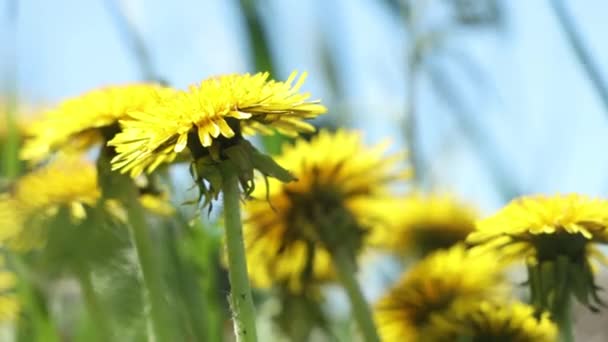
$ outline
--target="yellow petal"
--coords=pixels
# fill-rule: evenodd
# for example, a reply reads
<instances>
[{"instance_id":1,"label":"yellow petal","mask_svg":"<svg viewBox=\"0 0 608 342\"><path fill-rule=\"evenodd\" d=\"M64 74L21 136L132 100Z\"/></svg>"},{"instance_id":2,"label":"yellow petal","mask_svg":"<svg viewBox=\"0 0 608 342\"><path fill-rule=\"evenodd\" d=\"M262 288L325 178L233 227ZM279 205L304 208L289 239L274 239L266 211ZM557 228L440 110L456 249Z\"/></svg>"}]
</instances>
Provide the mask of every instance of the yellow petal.
<instances>
[{"instance_id":1,"label":"yellow petal","mask_svg":"<svg viewBox=\"0 0 608 342\"><path fill-rule=\"evenodd\" d=\"M226 115L229 117L233 117L239 119L247 119L251 118L252 114L243 112L237 110L233 111L232 111Z\"/></svg>"},{"instance_id":2,"label":"yellow petal","mask_svg":"<svg viewBox=\"0 0 608 342\"><path fill-rule=\"evenodd\" d=\"M203 128L199 128L198 131L199 141L200 139L201 144L203 147L207 147L211 146L212 142L212 139L208 132Z\"/></svg>"},{"instance_id":3,"label":"yellow petal","mask_svg":"<svg viewBox=\"0 0 608 342\"><path fill-rule=\"evenodd\" d=\"M85 218L86 218L86 212L84 206L79 202L72 202L70 206L71 216L77 220L81 220Z\"/></svg>"},{"instance_id":4,"label":"yellow petal","mask_svg":"<svg viewBox=\"0 0 608 342\"><path fill-rule=\"evenodd\" d=\"M182 152L187 145L187 133L179 136L174 148L174 150L177 154L178 153Z\"/></svg>"},{"instance_id":5,"label":"yellow petal","mask_svg":"<svg viewBox=\"0 0 608 342\"><path fill-rule=\"evenodd\" d=\"M222 135L228 138L229 138L233 137L235 133L234 132L226 122L225 120L221 119L217 122Z\"/></svg>"}]
</instances>

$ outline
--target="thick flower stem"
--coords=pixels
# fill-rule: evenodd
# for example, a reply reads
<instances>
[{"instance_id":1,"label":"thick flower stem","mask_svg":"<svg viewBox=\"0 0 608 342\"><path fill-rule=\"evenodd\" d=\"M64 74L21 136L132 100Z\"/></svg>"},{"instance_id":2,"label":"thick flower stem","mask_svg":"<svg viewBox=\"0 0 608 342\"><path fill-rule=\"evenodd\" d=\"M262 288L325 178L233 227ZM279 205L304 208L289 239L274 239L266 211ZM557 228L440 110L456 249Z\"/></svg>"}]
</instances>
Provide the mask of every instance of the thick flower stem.
<instances>
[{"instance_id":1,"label":"thick flower stem","mask_svg":"<svg viewBox=\"0 0 608 342\"><path fill-rule=\"evenodd\" d=\"M371 311L355 278L355 267L348 253L342 248L338 248L332 255L333 262L340 281L345 289L350 300L352 312L366 342L378 342L380 341L372 316Z\"/></svg>"},{"instance_id":2,"label":"thick flower stem","mask_svg":"<svg viewBox=\"0 0 608 342\"><path fill-rule=\"evenodd\" d=\"M75 272L80 284L84 302L91 319L97 328L98 338L101 341L113 341L111 326L93 286L90 273L86 267L81 267Z\"/></svg>"},{"instance_id":3,"label":"thick flower stem","mask_svg":"<svg viewBox=\"0 0 608 342\"><path fill-rule=\"evenodd\" d=\"M230 298L235 332L238 342L253 342L257 341L257 335L255 321L255 310L248 276L243 237L240 209L240 197L238 173L235 167L229 162L224 162L221 164L225 227L225 235L227 251L229 278L231 286L231 291Z\"/></svg>"},{"instance_id":4,"label":"thick flower stem","mask_svg":"<svg viewBox=\"0 0 608 342\"><path fill-rule=\"evenodd\" d=\"M129 221L131 226L132 234L141 268L145 287L147 291L147 295L150 305L150 311L152 322L154 332L156 336L156 342L168 342L172 341L170 330L168 328L168 317L165 316L168 311L163 298L165 293L161 276L158 271L158 266L154 253L152 239L146 223L144 214L142 209L135 194L135 189L133 188L129 197L128 205L129 213ZM131 188L134 185L130 184Z\"/></svg>"}]
</instances>

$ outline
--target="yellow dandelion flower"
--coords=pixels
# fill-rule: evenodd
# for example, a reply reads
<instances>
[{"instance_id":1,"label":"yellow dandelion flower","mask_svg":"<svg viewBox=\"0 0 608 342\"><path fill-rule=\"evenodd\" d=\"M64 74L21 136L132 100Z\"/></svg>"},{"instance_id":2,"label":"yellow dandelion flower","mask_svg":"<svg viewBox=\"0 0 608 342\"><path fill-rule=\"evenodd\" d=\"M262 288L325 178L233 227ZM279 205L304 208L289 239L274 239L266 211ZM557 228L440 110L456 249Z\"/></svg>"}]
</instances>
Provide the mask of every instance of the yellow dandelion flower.
<instances>
[{"instance_id":1,"label":"yellow dandelion flower","mask_svg":"<svg viewBox=\"0 0 608 342\"><path fill-rule=\"evenodd\" d=\"M0 322L11 321L15 320L20 311L20 307L15 290L17 279L15 274L7 269L4 258L0 258Z\"/></svg>"},{"instance_id":2,"label":"yellow dandelion flower","mask_svg":"<svg viewBox=\"0 0 608 342\"><path fill-rule=\"evenodd\" d=\"M262 187L256 188L252 194L253 199L246 202L244 233L251 279L254 284L260 287L283 283L294 291L301 291L307 283L332 280L334 275L330 254L337 244L347 245L354 258L360 251L367 232L382 225L383 218L389 214L379 206L373 204L384 201L391 196L387 188L396 181L407 177L408 173L399 171L397 163L402 159L399 155L384 157L386 143L370 148L364 146L360 133L341 130L334 133L322 131L310 141L299 140L292 146L286 146L282 155L277 158L278 163L292 171L297 178L298 182L284 183L273 179L269 180L268 191Z\"/></svg>"},{"instance_id":3,"label":"yellow dandelion flower","mask_svg":"<svg viewBox=\"0 0 608 342\"><path fill-rule=\"evenodd\" d=\"M293 72L286 82L268 81L269 73L222 76L208 79L181 92L171 100L145 110L132 112L127 119L120 120L123 130L109 144L115 146L118 155L113 161L113 168L136 176L144 171L150 172L163 163L172 161L177 154L188 148L195 158L210 154L218 160L221 149L237 144L241 134L256 133L271 134L275 129L283 134L293 136L300 132L313 132L314 127L302 120L316 117L327 109L316 101L308 101L310 94L298 92L305 79L305 73L296 81L297 73Z\"/></svg>"},{"instance_id":4,"label":"yellow dandelion flower","mask_svg":"<svg viewBox=\"0 0 608 342\"><path fill-rule=\"evenodd\" d=\"M161 216L170 216L175 213L175 209L171 203L170 194L167 188L147 175L141 175L133 180L139 193L139 201L142 207L151 213Z\"/></svg>"},{"instance_id":5,"label":"yellow dandelion flower","mask_svg":"<svg viewBox=\"0 0 608 342\"><path fill-rule=\"evenodd\" d=\"M92 162L76 156L68 156L64 155L41 167L19 178L10 188L8 193L0 194L0 241L9 241L10 245L17 249L28 249L42 246L46 241L46 220L53 218L62 209L66 210L75 224L87 218L87 210L96 207L101 197L96 167ZM152 192L150 185L145 189L140 189L139 201L145 209L154 214L165 216L171 215L174 211L168 200L168 193L161 191ZM122 222L127 222L127 213L122 203L115 199L104 199L105 212Z\"/></svg>"},{"instance_id":6,"label":"yellow dandelion flower","mask_svg":"<svg viewBox=\"0 0 608 342\"><path fill-rule=\"evenodd\" d=\"M590 301L601 302L597 296L591 264L591 260L603 261L605 258L595 245L608 242L608 201L575 194L551 196L525 196L513 201L494 215L479 221L474 232L468 238L468 242L477 245L476 249L480 251L491 250L498 250L507 258L514 260L525 259L528 266L533 301L541 307L553 310L563 305L561 301L572 293L583 303L594 309Z\"/></svg>"},{"instance_id":7,"label":"yellow dandelion flower","mask_svg":"<svg viewBox=\"0 0 608 342\"><path fill-rule=\"evenodd\" d=\"M88 148L101 141L103 136L107 139L112 138L118 130L118 120L124 118L129 112L143 110L163 99L173 96L174 91L169 88L148 84L131 84L129 85L113 86L91 91L80 96L66 100L56 108L45 113L41 118L30 123L25 131L26 139L21 155L22 159L37 162L42 160L49 156L52 152L63 149L73 149L80 150Z\"/></svg>"},{"instance_id":8,"label":"yellow dandelion flower","mask_svg":"<svg viewBox=\"0 0 608 342\"><path fill-rule=\"evenodd\" d=\"M138 199L141 206L149 213L163 217L169 217L175 213L175 209L171 203L170 204L168 193L164 192L160 193L149 193L143 192L139 189L140 193ZM104 209L111 217L123 223L128 223L129 220L128 211L124 204L120 201L113 198L104 200Z\"/></svg>"},{"instance_id":9,"label":"yellow dandelion flower","mask_svg":"<svg viewBox=\"0 0 608 342\"><path fill-rule=\"evenodd\" d=\"M433 321L420 335L424 337L423 341L440 342L449 342L463 340L475 342L480 341L531 342L558 342L558 330L556 324L551 321L548 313L537 313L534 307L520 302L506 303L508 302L483 301L472 306L463 303L460 307L456 307L446 314Z\"/></svg>"},{"instance_id":10,"label":"yellow dandelion flower","mask_svg":"<svg viewBox=\"0 0 608 342\"><path fill-rule=\"evenodd\" d=\"M46 241L44 224L42 222L53 216L63 208L67 209L73 220L80 221L86 217L86 207L94 207L101 195L97 185L96 167L91 163L76 157L66 157L57 159L52 162L21 177L11 188L8 194L4 194L0 203L0 207L11 207L14 213L12 219L16 228L11 230L11 234L2 234L15 249L28 249L42 245Z\"/></svg>"},{"instance_id":11,"label":"yellow dandelion flower","mask_svg":"<svg viewBox=\"0 0 608 342\"><path fill-rule=\"evenodd\" d=\"M399 253L408 253L415 250L418 254L424 255L441 248L448 248L460 242L464 242L468 234L474 230L474 223L477 217L477 213L475 209L458 201L451 195L434 193L427 195L415 193L404 199L385 204L392 208L391 223L390 228L376 231L377 235L373 237L374 245Z\"/></svg>"},{"instance_id":12,"label":"yellow dandelion flower","mask_svg":"<svg viewBox=\"0 0 608 342\"><path fill-rule=\"evenodd\" d=\"M12 197L20 204L27 215L35 213L55 214L62 205L69 209L74 219L81 219L86 216L84 206L94 206L101 195L97 185L97 173L94 164L77 157L65 157L54 161L49 164L21 177L14 186L12 190Z\"/></svg>"},{"instance_id":13,"label":"yellow dandelion flower","mask_svg":"<svg viewBox=\"0 0 608 342\"><path fill-rule=\"evenodd\" d=\"M228 259L231 264L229 271L232 289L231 301L234 312L235 333L242 339L245 333L255 337L254 310L246 270L239 215L239 196L244 192L247 196L254 190L254 169L268 177L273 177L286 182L294 180L293 176L269 157L256 150L251 143L243 138L243 134L258 132L269 134L275 131L290 135L305 131L314 131L314 127L304 121L325 112L326 108L315 101L308 101L309 93L298 93L306 75L302 75L296 82L297 73L293 73L285 83L268 79L268 72L253 75L229 75L211 78L176 94L173 98L146 109L129 113L128 117L119 121L122 129L107 145L113 147L117 155L111 160L112 168L136 177L145 171L150 173L160 165L174 161L178 155L187 152L192 161L190 171L199 191L199 199L205 198L204 206L217 199L223 188L224 194Z\"/></svg>"},{"instance_id":14,"label":"yellow dandelion flower","mask_svg":"<svg viewBox=\"0 0 608 342\"><path fill-rule=\"evenodd\" d=\"M420 337L419 332L428 326L435 316L445 314L457 303L468 303L472 305L482 300L501 297L504 293L505 286L502 268L498 265L494 256L490 254L472 255L461 245L456 245L450 249L438 251L428 256L408 271L388 293L377 302L375 309L375 316L381 338L384 342L401 341L417 341Z\"/></svg>"},{"instance_id":15,"label":"yellow dandelion flower","mask_svg":"<svg viewBox=\"0 0 608 342\"><path fill-rule=\"evenodd\" d=\"M476 226L476 231L468 238L469 242L490 247L505 248L504 253L511 257L531 257L536 259L545 257L542 252L538 250L541 244L548 244L548 240L561 247L563 238L571 239L572 244L576 241L584 244L596 242L603 243L608 242L608 200L593 199L583 195L570 194L550 197L541 195L524 197L514 200L494 215L479 221ZM581 252L587 252L586 248L582 248Z\"/></svg>"},{"instance_id":16,"label":"yellow dandelion flower","mask_svg":"<svg viewBox=\"0 0 608 342\"><path fill-rule=\"evenodd\" d=\"M168 197L168 193L165 192L156 194L152 193L143 193L139 195L139 200L143 208L147 210L152 213L162 216L171 216L175 212L175 208L171 204Z\"/></svg>"},{"instance_id":17,"label":"yellow dandelion flower","mask_svg":"<svg viewBox=\"0 0 608 342\"><path fill-rule=\"evenodd\" d=\"M298 241L292 243L285 251L280 250L280 242L271 241L272 236L262 237L255 241L249 235L246 230L245 237L247 245L247 260L252 286L258 288L270 288L275 285L287 287L293 293L309 292L314 286L336 280L332 265L331 257L326 250L318 250L313 246L309 247L306 242Z\"/></svg>"},{"instance_id":18,"label":"yellow dandelion flower","mask_svg":"<svg viewBox=\"0 0 608 342\"><path fill-rule=\"evenodd\" d=\"M20 208L16 201L10 197L10 195L4 193L0 195L0 242L13 237L21 231L23 226L23 215L20 211Z\"/></svg>"}]
</instances>

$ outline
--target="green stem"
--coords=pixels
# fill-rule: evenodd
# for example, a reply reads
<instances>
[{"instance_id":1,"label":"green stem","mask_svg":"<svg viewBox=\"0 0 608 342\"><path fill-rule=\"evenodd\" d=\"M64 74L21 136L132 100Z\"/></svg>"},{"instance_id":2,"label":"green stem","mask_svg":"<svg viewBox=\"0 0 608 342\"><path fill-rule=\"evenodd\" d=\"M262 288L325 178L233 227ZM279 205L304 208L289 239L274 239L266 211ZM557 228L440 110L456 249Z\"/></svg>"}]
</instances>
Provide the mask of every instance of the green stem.
<instances>
[{"instance_id":1,"label":"green stem","mask_svg":"<svg viewBox=\"0 0 608 342\"><path fill-rule=\"evenodd\" d=\"M202 261L202 266L204 270L202 279L201 279L204 297L206 301L206 305L208 309L206 316L208 324L207 329L208 336L210 341L215 341L220 342L223 340L222 331L223 327L222 324L223 318L221 304L218 299L218 293L221 293L218 289L218 268L219 262L217 256L219 253L218 249L219 243L203 226L199 227L203 233L203 244L205 256Z\"/></svg>"},{"instance_id":2,"label":"green stem","mask_svg":"<svg viewBox=\"0 0 608 342\"><path fill-rule=\"evenodd\" d=\"M380 341L372 316L371 311L355 278L355 266L347 252L342 248L338 248L332 255L333 262L340 281L345 289L350 300L353 314L366 342L378 342Z\"/></svg>"},{"instance_id":3,"label":"green stem","mask_svg":"<svg viewBox=\"0 0 608 342\"><path fill-rule=\"evenodd\" d=\"M572 326L571 303L571 297L568 293L564 298L562 302L558 307L553 310L553 316L560 330L560 336L562 342L573 342L574 338Z\"/></svg>"},{"instance_id":4,"label":"green stem","mask_svg":"<svg viewBox=\"0 0 608 342\"><path fill-rule=\"evenodd\" d=\"M255 321L255 311L248 276L241 222L239 181L236 168L230 162L222 162L221 167L223 179L223 194L225 225L225 235L227 247L227 251L229 278L231 286L231 306L233 313L234 328L238 342L253 342L257 341L257 337Z\"/></svg>"},{"instance_id":5,"label":"green stem","mask_svg":"<svg viewBox=\"0 0 608 342\"><path fill-rule=\"evenodd\" d=\"M112 332L111 325L96 293L91 278L91 273L84 267L82 267L75 273L80 283L84 301L91 319L97 328L96 330L98 334L95 336L101 341L112 341Z\"/></svg>"},{"instance_id":6,"label":"green stem","mask_svg":"<svg viewBox=\"0 0 608 342\"><path fill-rule=\"evenodd\" d=\"M152 323L157 342L168 342L173 341L168 326L169 321L166 315L168 312L164 298L165 293L162 278L158 271L159 264L155 257L153 243L148 229L143 210L137 198L136 190L132 184L128 184L132 188L127 197L126 202L128 205L129 218L132 234L142 271L144 283L145 284L150 305Z\"/></svg>"}]
</instances>

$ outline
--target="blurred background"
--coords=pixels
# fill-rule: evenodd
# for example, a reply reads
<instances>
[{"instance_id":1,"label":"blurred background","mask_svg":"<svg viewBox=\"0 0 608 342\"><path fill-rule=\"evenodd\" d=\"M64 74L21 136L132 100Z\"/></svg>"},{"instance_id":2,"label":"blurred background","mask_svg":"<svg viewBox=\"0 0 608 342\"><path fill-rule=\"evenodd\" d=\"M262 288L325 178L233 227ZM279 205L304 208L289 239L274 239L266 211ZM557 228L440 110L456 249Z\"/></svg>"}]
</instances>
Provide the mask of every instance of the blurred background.
<instances>
[{"instance_id":1,"label":"blurred background","mask_svg":"<svg viewBox=\"0 0 608 342\"><path fill-rule=\"evenodd\" d=\"M428 184L448 187L490 211L515 194L537 192L549 193L577 191L601 196L608 190L608 161L601 157L608 135L608 101L593 80L608 78L604 61L608 60L608 50L604 45L606 3L587 0L575 1L423 0L292 1L254 0L211 1L105 0L69 1L1 0L0 63L8 92L16 88L20 102L31 107L51 105L63 99L102 85L147 79L160 79L181 88L215 74L267 70L282 80L294 69L310 72L306 90L329 104L331 114L325 119L354 127L365 127L370 142L388 136L405 145L404 133L409 122L413 123L415 153ZM593 62L581 60L572 45L581 45ZM560 20L555 6L561 7L566 20ZM575 39L565 32L575 29ZM410 111L415 120L404 119Z\"/></svg>"},{"instance_id":2,"label":"blurred background","mask_svg":"<svg viewBox=\"0 0 608 342\"><path fill-rule=\"evenodd\" d=\"M162 81L179 88L220 73L270 71L274 78L284 80L292 70L308 71L309 77L304 87L328 106L330 113L318 121L318 125L362 128L369 143L390 137L396 149L407 147L421 187L453 192L488 214L519 194L576 192L605 197L608 190L608 160L604 153L608 140L608 46L606 42L608 3L588 0L503 1L497 0L339 0L329 1L255 0L203 1L117 0L0 0L0 69L5 103L16 107L23 116L98 86L142 80ZM582 314L578 315L578 329L600 341L601 322L607 323L605 315ZM272 141L262 142L272 151ZM608 283L603 275L599 285Z\"/></svg>"}]
</instances>

